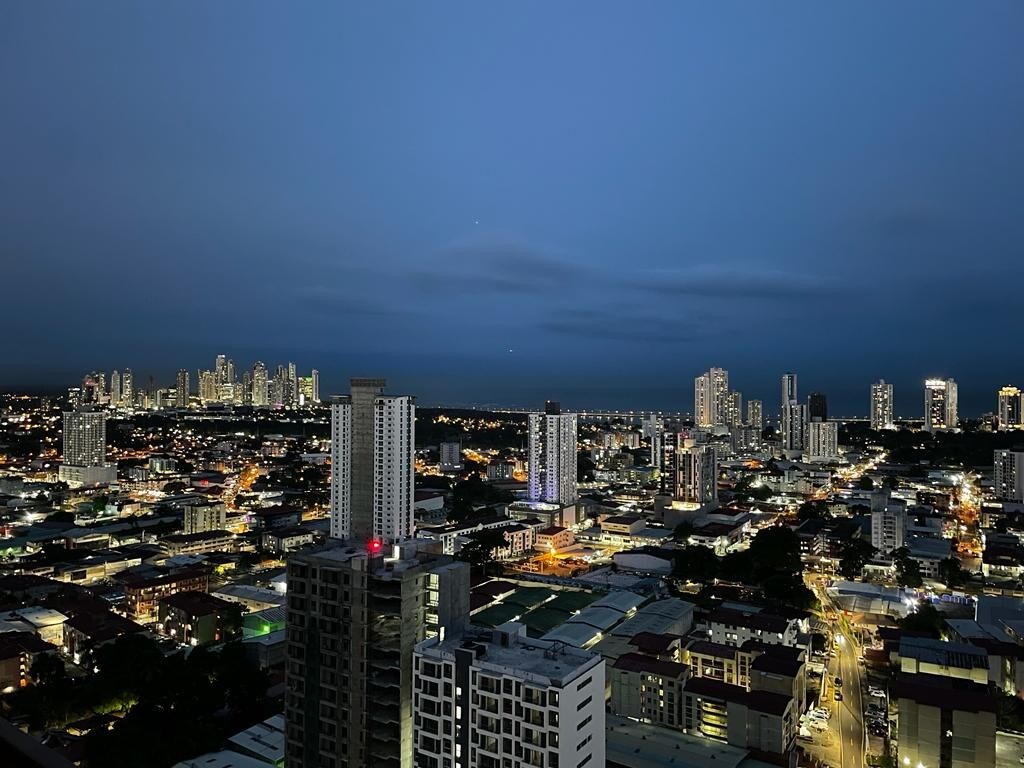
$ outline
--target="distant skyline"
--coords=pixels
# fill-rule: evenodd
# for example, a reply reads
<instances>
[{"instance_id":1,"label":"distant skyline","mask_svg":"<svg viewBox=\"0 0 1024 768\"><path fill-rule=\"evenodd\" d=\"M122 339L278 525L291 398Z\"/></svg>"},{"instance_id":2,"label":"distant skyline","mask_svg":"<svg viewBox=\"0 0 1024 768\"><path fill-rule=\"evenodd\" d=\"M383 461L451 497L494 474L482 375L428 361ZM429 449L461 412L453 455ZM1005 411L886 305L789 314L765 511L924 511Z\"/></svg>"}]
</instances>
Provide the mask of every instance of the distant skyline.
<instances>
[{"instance_id":1,"label":"distant skyline","mask_svg":"<svg viewBox=\"0 0 1024 768\"><path fill-rule=\"evenodd\" d=\"M995 410L997 388L1024 382L1014 311L1024 279L1024 45L1024 3L909 0L899 4L682 2L352 3L190 2L142 5L125 0L92 4L14 0L0 6L0 89L5 97L0 141L0 259L6 332L0 363L0 389L65 388L88 370L132 367L141 385L151 371L168 387L177 368L209 367L219 351L243 364L291 361L321 370L323 395L345 390L349 375L379 375L426 403L540 405L547 396L575 407L692 408L693 377L713 365L726 367L734 387L776 413L780 373L799 372L801 397L823 390L835 415L867 415L869 384L882 377L894 383L897 416L919 415L924 377L954 377L963 417Z\"/></svg>"}]
</instances>

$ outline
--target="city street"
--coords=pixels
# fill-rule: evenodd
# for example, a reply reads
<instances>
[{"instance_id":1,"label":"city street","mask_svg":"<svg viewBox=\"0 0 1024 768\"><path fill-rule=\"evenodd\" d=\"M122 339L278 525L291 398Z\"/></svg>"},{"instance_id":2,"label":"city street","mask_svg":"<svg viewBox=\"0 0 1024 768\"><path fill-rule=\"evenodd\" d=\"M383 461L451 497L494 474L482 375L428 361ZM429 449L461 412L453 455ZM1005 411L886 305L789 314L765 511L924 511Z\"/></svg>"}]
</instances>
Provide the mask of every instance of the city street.
<instances>
[{"instance_id":1,"label":"city street","mask_svg":"<svg viewBox=\"0 0 1024 768\"><path fill-rule=\"evenodd\" d=\"M844 698L842 702L837 702L835 726L838 730L841 768L861 768L864 764L864 730L861 673L858 661L860 653L859 648L850 638L837 633L839 644L835 658L833 675L838 674L843 680L842 690Z\"/></svg>"}]
</instances>

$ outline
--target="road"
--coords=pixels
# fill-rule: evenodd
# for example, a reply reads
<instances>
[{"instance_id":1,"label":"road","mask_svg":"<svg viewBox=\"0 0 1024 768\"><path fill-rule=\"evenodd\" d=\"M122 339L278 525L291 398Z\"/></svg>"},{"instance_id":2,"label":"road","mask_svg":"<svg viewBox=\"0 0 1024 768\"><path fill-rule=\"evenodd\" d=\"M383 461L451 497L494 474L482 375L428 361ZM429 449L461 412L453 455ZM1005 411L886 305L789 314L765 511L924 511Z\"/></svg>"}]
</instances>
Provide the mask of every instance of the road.
<instances>
[{"instance_id":1,"label":"road","mask_svg":"<svg viewBox=\"0 0 1024 768\"><path fill-rule=\"evenodd\" d=\"M842 679L844 700L837 703L837 722L840 750L841 768L863 768L865 763L864 744L863 693L861 685L861 673L858 661L860 654L859 646L848 637L837 632L837 638L841 638L834 662L834 668Z\"/></svg>"}]
</instances>

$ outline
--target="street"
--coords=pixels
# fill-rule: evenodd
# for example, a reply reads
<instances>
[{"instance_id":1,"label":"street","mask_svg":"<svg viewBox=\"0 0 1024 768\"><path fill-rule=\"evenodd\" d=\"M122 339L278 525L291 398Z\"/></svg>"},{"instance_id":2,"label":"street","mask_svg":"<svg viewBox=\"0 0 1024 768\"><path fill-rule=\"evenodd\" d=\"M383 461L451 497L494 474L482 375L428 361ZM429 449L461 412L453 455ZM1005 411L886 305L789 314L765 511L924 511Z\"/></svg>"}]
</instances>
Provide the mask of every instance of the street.
<instances>
[{"instance_id":1,"label":"street","mask_svg":"<svg viewBox=\"0 0 1024 768\"><path fill-rule=\"evenodd\" d=\"M862 768L864 764L864 733L863 708L860 667L858 661L860 652L858 647L850 638L837 632L836 636L839 642L834 662L836 672L843 680L842 690L844 698L842 702L837 702L837 725L839 736L841 768Z\"/></svg>"}]
</instances>

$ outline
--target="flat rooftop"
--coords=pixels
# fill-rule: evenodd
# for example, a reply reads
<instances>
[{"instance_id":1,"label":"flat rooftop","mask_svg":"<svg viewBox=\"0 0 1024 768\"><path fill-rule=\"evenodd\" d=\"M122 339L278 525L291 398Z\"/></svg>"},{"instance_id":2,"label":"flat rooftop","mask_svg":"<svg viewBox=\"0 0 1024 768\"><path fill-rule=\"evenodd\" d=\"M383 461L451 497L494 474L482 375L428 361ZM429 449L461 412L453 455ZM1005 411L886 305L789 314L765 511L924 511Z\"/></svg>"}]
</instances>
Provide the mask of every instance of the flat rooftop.
<instances>
[{"instance_id":1,"label":"flat rooftop","mask_svg":"<svg viewBox=\"0 0 1024 768\"><path fill-rule=\"evenodd\" d=\"M700 736L692 735L671 729L637 722L617 716L606 715L606 761L608 766L621 766L625 768L769 768L770 764L751 758L748 750L732 746Z\"/></svg>"}]
</instances>

